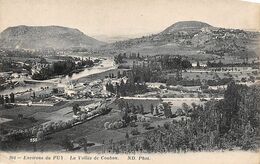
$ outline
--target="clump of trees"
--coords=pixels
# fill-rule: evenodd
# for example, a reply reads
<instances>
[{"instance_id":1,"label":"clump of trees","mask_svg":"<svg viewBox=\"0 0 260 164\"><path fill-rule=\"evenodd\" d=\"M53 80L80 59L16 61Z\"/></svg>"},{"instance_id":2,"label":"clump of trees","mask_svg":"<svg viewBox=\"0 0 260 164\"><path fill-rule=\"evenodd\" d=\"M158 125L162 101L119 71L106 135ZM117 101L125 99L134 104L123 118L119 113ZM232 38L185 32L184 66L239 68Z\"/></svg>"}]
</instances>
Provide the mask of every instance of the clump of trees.
<instances>
[{"instance_id":1,"label":"clump of trees","mask_svg":"<svg viewBox=\"0 0 260 164\"><path fill-rule=\"evenodd\" d=\"M186 59L184 59L179 56L175 56L173 57L169 55L163 55L159 60L161 63L163 69L185 69L183 70L187 69L192 68L192 65L190 61Z\"/></svg>"},{"instance_id":2,"label":"clump of trees","mask_svg":"<svg viewBox=\"0 0 260 164\"><path fill-rule=\"evenodd\" d=\"M73 71L86 67L91 67L95 64L94 63L93 61L89 59L87 59L79 61L77 65L76 65L74 60L68 60L60 61L53 63L50 67L50 65L46 67L41 69L39 72L32 75L32 79L39 80L45 80L50 78L54 76L61 75L67 75L67 74L71 75Z\"/></svg>"},{"instance_id":3,"label":"clump of trees","mask_svg":"<svg viewBox=\"0 0 260 164\"><path fill-rule=\"evenodd\" d=\"M0 104L14 103L15 101L15 97L14 93L10 93L9 97L8 95L3 96L5 95L0 95Z\"/></svg>"},{"instance_id":4,"label":"clump of trees","mask_svg":"<svg viewBox=\"0 0 260 164\"><path fill-rule=\"evenodd\" d=\"M207 80L206 84L207 82L207 85L212 86L225 85L231 82L232 80L233 82L233 78L222 78L220 79L221 78L213 80L211 79Z\"/></svg>"},{"instance_id":5,"label":"clump of trees","mask_svg":"<svg viewBox=\"0 0 260 164\"><path fill-rule=\"evenodd\" d=\"M219 101L215 100L208 101L204 106L193 104L191 108L185 104L183 106L189 114L190 119L183 119L180 121L174 121L171 123L167 123L167 125L161 126L152 131L148 132L139 138L133 138L129 142L134 143L133 145L129 144L126 150L121 142L116 145L120 150L127 151L164 152L178 152L197 151L230 150L239 148L242 150L256 150L258 147L256 140L260 133L259 127L260 123L260 113L259 109L260 103L260 88L256 86L248 87L244 85L239 85L231 82L228 86L224 94L224 99Z\"/></svg>"},{"instance_id":6,"label":"clump of trees","mask_svg":"<svg viewBox=\"0 0 260 164\"><path fill-rule=\"evenodd\" d=\"M106 122L104 125L105 129L111 130L118 129L125 127L126 125L124 121L118 120L120 121L110 122Z\"/></svg>"},{"instance_id":7,"label":"clump of trees","mask_svg":"<svg viewBox=\"0 0 260 164\"><path fill-rule=\"evenodd\" d=\"M135 64L135 60L134 62L132 70L132 75L131 80L136 83L151 82L161 82L165 83L167 79L166 74L162 72L171 70L180 71L192 68L192 65L190 61L186 59L184 59L179 56L161 55L163 56L159 56L159 58L148 58L148 63L143 62L142 64L138 63L139 64ZM139 55L134 55L137 57L127 57L122 54L120 54L115 57L115 62L118 63L124 63L123 59L133 59L140 60L144 58ZM177 80L181 80L181 77L178 77Z\"/></svg>"},{"instance_id":8,"label":"clump of trees","mask_svg":"<svg viewBox=\"0 0 260 164\"><path fill-rule=\"evenodd\" d=\"M73 70L75 69L75 62L74 62L71 60L67 60L65 61L59 61L52 64L54 65L50 66L46 66L48 67L43 68L37 73L33 74L32 79L39 80L45 80L50 78L54 76L68 74Z\"/></svg>"},{"instance_id":9,"label":"clump of trees","mask_svg":"<svg viewBox=\"0 0 260 164\"><path fill-rule=\"evenodd\" d=\"M124 82L122 79L119 85L117 82L115 86L114 87L111 83L107 83L106 86L106 90L112 93L116 94L120 96L130 96L136 94L140 94L145 93L149 90L147 90L147 85L144 83L134 83L128 82L130 81Z\"/></svg>"},{"instance_id":10,"label":"clump of trees","mask_svg":"<svg viewBox=\"0 0 260 164\"><path fill-rule=\"evenodd\" d=\"M140 60L144 58L145 57L141 56L139 52L137 53L131 53L128 55L125 53L121 54L123 53L120 53L114 57L114 60L116 64L119 64L124 63L124 59L133 59Z\"/></svg>"}]
</instances>

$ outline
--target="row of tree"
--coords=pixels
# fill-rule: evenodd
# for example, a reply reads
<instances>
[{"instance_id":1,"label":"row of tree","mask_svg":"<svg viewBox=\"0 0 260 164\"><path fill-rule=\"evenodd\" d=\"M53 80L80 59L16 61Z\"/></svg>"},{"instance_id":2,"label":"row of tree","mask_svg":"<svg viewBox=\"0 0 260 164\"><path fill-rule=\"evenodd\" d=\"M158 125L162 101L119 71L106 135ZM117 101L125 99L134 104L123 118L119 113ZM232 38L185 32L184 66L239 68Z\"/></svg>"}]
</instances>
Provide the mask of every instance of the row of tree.
<instances>
[{"instance_id":1,"label":"row of tree","mask_svg":"<svg viewBox=\"0 0 260 164\"><path fill-rule=\"evenodd\" d=\"M143 55L142 57L139 52L137 53L131 53L128 55L125 53L121 54L123 53L120 53L114 57L114 60L116 64L124 63L124 61L122 60L127 59L137 59L138 60L143 59Z\"/></svg>"}]
</instances>

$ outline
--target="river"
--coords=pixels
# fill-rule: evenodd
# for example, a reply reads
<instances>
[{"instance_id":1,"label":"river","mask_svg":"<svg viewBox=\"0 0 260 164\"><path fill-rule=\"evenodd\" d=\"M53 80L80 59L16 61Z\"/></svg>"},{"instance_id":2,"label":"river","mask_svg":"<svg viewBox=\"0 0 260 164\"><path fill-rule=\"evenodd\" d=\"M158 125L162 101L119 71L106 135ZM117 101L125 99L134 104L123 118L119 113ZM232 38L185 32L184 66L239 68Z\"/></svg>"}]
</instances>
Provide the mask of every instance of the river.
<instances>
[{"instance_id":1,"label":"river","mask_svg":"<svg viewBox=\"0 0 260 164\"><path fill-rule=\"evenodd\" d=\"M86 68L82 71L81 72L72 74L73 75L69 77L68 75L64 77L51 79L40 81L41 80L22 79L17 80L20 81L27 80L35 83L31 84L24 84L24 85L13 88L14 89L9 88L2 91L0 91L0 95L4 95L9 94L12 92L14 93L21 92L25 92L31 89L35 91L40 90L41 90L42 87L53 87L57 85L58 84L65 84L71 81L75 81L81 78L100 73L110 70L115 69L116 67L114 64L113 58L109 57L102 57L102 59L100 63L90 68ZM94 57L90 58L93 59L97 59Z\"/></svg>"},{"instance_id":2,"label":"river","mask_svg":"<svg viewBox=\"0 0 260 164\"><path fill-rule=\"evenodd\" d=\"M75 81L81 78L86 77L91 75L101 73L110 70L115 69L116 67L112 58L103 58L101 62L101 63L90 68L85 68L84 71L78 72L80 73L75 73L71 76L69 78L68 74L66 77L58 78L47 80L43 81L46 82L63 83L65 83L69 81Z\"/></svg>"}]
</instances>

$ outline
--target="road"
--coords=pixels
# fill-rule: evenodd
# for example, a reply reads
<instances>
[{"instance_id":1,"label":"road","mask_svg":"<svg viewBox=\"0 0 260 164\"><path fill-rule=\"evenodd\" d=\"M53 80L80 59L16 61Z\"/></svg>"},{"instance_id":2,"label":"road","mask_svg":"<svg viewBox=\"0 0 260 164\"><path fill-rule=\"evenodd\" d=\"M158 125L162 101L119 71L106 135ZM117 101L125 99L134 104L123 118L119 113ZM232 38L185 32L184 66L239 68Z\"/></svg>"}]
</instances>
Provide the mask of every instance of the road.
<instances>
[{"instance_id":1,"label":"road","mask_svg":"<svg viewBox=\"0 0 260 164\"><path fill-rule=\"evenodd\" d=\"M201 101L201 99L199 98L164 98L148 97L122 97L120 98L125 99L140 100L160 100L160 99L164 101ZM224 98L221 97L219 98L215 98L213 99L220 100ZM212 98L202 98L206 100L207 100L207 101L211 99Z\"/></svg>"}]
</instances>

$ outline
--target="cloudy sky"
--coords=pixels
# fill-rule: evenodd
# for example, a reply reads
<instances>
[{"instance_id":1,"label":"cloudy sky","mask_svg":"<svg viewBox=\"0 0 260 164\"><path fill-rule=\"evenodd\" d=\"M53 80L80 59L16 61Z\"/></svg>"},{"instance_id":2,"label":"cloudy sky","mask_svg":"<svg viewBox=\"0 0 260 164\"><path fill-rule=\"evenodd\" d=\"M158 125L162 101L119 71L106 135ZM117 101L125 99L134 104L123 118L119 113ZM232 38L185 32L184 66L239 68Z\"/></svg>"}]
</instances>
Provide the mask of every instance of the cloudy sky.
<instances>
[{"instance_id":1,"label":"cloudy sky","mask_svg":"<svg viewBox=\"0 0 260 164\"><path fill-rule=\"evenodd\" d=\"M260 30L260 4L236 0L127 0L42 0L0 0L0 31L1 31L10 26L25 25L36 25L40 26L51 25L67 26L68 27L77 28L86 34L92 36L107 36L111 37L118 36L139 36L159 32L177 21L188 20L196 20L206 22L214 26L232 28L253 29Z\"/></svg>"}]
</instances>

